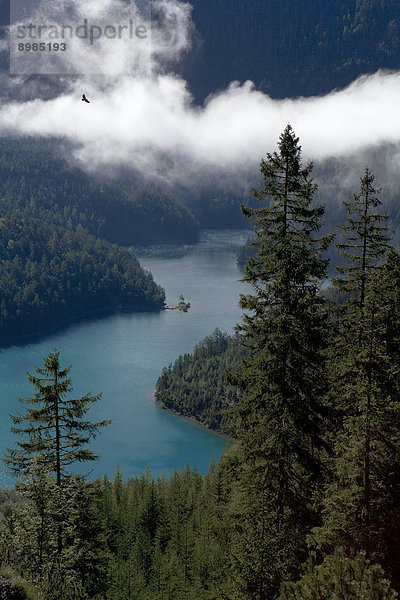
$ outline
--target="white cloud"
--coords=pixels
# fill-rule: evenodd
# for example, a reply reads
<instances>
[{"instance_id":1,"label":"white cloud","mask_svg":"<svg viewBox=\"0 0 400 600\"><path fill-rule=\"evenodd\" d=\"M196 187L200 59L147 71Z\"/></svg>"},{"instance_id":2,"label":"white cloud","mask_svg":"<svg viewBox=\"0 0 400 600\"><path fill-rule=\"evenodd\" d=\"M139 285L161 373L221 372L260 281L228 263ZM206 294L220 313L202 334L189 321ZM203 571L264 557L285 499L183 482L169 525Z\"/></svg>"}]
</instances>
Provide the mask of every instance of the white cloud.
<instances>
[{"instance_id":1,"label":"white cloud","mask_svg":"<svg viewBox=\"0 0 400 600\"><path fill-rule=\"evenodd\" d=\"M88 169L102 169L105 165L132 166L152 176L161 176L180 181L203 169L234 171L238 169L255 168L266 152L274 150L279 135L289 121L300 139L307 157L314 159L353 154L383 143L400 144L400 73L379 73L359 79L345 89L321 97L275 100L256 90L251 82L234 83L227 89L209 98L204 107L195 106L184 81L172 73L162 72L165 61L178 56L190 46L190 5L177 1L162 0L158 4L163 11L162 29L153 37L153 52L158 60L151 71L146 68L147 57L134 52L129 44L98 43L93 45L87 57L91 69L102 74L101 78L82 77L72 83L62 95L50 100L37 99L27 102L4 104L0 110L0 132L21 135L62 136L75 143L74 158ZM125 18L125 4L118 0L74 0L79 19L89 15L93 19L113 14L116 20ZM69 57L75 66L84 60L83 46L78 43ZM138 62L138 56L143 68L130 75L132 63ZM174 44L167 44L165 31L173 31ZM80 102L82 91L91 99L90 105ZM42 12L49 6L53 7L62 0L52 0L50 4L42 3Z\"/></svg>"}]
</instances>

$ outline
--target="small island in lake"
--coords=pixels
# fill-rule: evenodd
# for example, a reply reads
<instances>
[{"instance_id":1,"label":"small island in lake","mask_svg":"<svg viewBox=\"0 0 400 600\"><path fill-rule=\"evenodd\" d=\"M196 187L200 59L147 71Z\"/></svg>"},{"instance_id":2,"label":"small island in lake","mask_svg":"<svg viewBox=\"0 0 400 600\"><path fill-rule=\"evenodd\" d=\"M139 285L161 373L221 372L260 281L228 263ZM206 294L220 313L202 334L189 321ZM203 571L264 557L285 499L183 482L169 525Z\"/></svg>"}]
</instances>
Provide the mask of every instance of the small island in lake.
<instances>
[{"instance_id":1,"label":"small island in lake","mask_svg":"<svg viewBox=\"0 0 400 600\"><path fill-rule=\"evenodd\" d=\"M190 302L185 302L183 295L181 294L179 297L178 303L173 307L171 307L167 306L166 308L170 310L180 310L184 312L187 312L190 307Z\"/></svg>"}]
</instances>

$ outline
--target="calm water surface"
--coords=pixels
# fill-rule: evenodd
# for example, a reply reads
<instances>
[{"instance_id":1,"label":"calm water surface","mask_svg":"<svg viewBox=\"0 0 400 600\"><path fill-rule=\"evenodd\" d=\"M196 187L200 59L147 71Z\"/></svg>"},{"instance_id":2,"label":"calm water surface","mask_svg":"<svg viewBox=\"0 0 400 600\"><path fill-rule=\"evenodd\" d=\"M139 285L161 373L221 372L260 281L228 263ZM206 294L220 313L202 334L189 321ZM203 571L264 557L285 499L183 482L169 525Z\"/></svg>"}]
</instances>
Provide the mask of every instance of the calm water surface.
<instances>
[{"instance_id":1,"label":"calm water surface","mask_svg":"<svg viewBox=\"0 0 400 600\"><path fill-rule=\"evenodd\" d=\"M239 293L246 290L244 284L237 281L242 276L235 263L237 250L246 241L247 231L205 231L199 244L176 248L171 247L143 249L138 251L141 264L153 273L155 280L166 289L167 304L174 305L180 293L192 304L188 314L177 311L164 311L160 313L120 314L71 326L66 329L29 344L14 346L1 350L0 371L1 383L0 450L3 457L5 448L15 445L16 436L10 433L9 414L21 410L17 398L32 395L32 387L28 384L25 373L32 370L55 347L61 351L62 365L71 364L75 396L80 396L89 391L93 393L103 392L102 399L91 408L89 415L92 420L111 418L113 423L94 440L93 447L101 455L98 461L86 464L81 472L90 473L90 477L106 475L112 477L118 464L125 478L141 473L148 464L155 477L162 473L167 475L177 468L184 468L187 461L204 473L212 456L218 457L227 445L223 438L183 419L170 414L158 408L153 401L154 386L163 366L173 362L181 353L192 352L194 345L216 327L229 332L241 318L241 311L238 306ZM10 484L11 477L0 467L0 488Z\"/></svg>"}]
</instances>

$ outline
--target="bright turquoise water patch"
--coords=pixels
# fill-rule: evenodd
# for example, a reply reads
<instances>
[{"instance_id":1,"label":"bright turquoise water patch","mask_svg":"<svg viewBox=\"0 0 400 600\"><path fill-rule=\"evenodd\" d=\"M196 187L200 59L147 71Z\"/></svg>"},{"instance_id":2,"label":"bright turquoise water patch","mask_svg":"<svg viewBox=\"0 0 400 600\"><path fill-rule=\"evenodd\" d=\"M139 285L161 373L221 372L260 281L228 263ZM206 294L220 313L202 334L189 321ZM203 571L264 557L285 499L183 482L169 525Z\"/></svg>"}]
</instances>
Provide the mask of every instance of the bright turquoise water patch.
<instances>
[{"instance_id":1,"label":"bright turquoise water patch","mask_svg":"<svg viewBox=\"0 0 400 600\"><path fill-rule=\"evenodd\" d=\"M19 410L18 396L25 397L33 392L24 375L56 346L60 350L63 364L71 364L75 395L103 392L102 400L90 410L91 420L111 418L113 423L93 442L93 448L102 454L98 461L85 465L82 472L91 472L90 477L106 475L112 477L119 463L125 478L141 473L148 464L154 475L169 475L175 468L184 468L187 461L201 472L206 472L211 456L219 457L227 444L223 438L187 421L159 409L154 403L152 395L155 383L163 367L174 361L180 354L192 351L196 343L217 328L229 332L241 318L241 311L238 306L239 293L247 288L237 280L242 277L235 260L238 249L246 240L247 232L242 231L205 232L199 245L174 248L155 248L139 251L139 257L143 266L152 272L156 281L165 288L169 305L175 304L181 293L191 304L190 312L166 311L159 313L120 314L77 324L33 343L7 348L0 352L1 403L0 408L0 451L15 444L15 436L10 433L8 414ZM0 488L10 484L11 478L4 472L0 472Z\"/></svg>"}]
</instances>

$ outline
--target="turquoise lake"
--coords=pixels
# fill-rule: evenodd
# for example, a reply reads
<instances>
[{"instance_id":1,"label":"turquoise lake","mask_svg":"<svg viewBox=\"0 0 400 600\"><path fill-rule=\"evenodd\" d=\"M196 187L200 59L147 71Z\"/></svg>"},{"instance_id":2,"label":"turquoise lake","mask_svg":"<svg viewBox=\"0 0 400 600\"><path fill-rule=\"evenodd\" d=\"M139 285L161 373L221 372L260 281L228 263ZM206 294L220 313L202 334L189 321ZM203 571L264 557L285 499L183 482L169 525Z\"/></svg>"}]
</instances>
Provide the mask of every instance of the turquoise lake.
<instances>
[{"instance_id":1,"label":"turquoise lake","mask_svg":"<svg viewBox=\"0 0 400 600\"><path fill-rule=\"evenodd\" d=\"M157 283L165 288L169 306L175 304L181 293L191 304L190 312L168 311L150 313L118 314L75 324L33 342L1 349L0 372L1 383L0 448L3 457L6 448L15 446L16 436L10 432L9 412L14 414L22 408L17 398L32 395L33 390L27 381L26 372L34 372L34 365L41 365L42 358L55 348L61 351L62 365L72 364L73 396L80 396L90 391L95 394L103 392L102 399L92 407L88 415L91 420L112 419L112 424L97 437L91 446L100 456L97 461L82 465L80 471L92 478L104 475L113 476L118 464L125 479L140 473L148 466L155 477L163 473L167 476L176 468L184 468L187 462L204 474L212 456L219 457L226 446L226 439L186 420L170 414L156 406L153 400L154 386L162 368L175 360L180 354L193 351L195 344L217 327L231 333L235 324L241 320L241 310L238 306L239 294L248 288L240 281L241 274L236 264L237 250L246 242L248 231L231 230L227 231L205 231L197 245L178 247L155 247L137 251L142 266L152 272ZM0 487L11 485L13 480L2 467L0 473Z\"/></svg>"}]
</instances>

